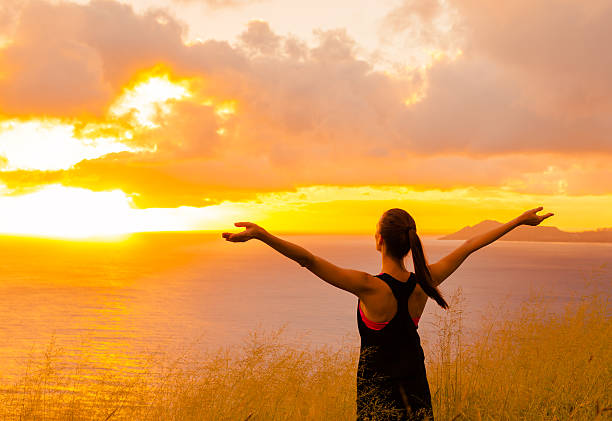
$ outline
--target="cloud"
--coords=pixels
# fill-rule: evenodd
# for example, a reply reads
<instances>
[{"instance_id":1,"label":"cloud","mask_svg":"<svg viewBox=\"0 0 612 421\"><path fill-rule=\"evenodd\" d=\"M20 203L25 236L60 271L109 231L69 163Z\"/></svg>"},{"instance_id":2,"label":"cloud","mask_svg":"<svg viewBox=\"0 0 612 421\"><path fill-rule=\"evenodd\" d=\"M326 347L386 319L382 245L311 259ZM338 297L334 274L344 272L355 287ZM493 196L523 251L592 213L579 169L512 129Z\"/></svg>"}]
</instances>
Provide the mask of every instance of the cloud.
<instances>
[{"instance_id":1,"label":"cloud","mask_svg":"<svg viewBox=\"0 0 612 421\"><path fill-rule=\"evenodd\" d=\"M612 53L604 43L612 37L612 4L604 0L582 2L545 0L534 3L523 0L513 2L503 8L470 0L458 0L452 2L462 17L462 23L470 35L466 50L471 54L485 56L500 66L508 69L509 75L522 83L522 99L529 102L534 111L547 110L560 117L570 114L589 115L600 115L609 110L612 103L609 93L612 87L609 70L612 65Z\"/></svg>"},{"instance_id":2,"label":"cloud","mask_svg":"<svg viewBox=\"0 0 612 421\"><path fill-rule=\"evenodd\" d=\"M536 2L518 1L501 7L496 3L486 3L468 0L448 1L455 20L452 26L461 39L462 55L454 61L443 57L434 63L427 73L427 87L424 99L413 107L406 122L414 148L426 152L464 150L473 153L502 153L512 151L597 151L607 153L612 152L612 140L609 134L612 128L612 79L608 76L612 64L612 51L604 46L604 40L612 38L612 6L609 2L597 0L588 3L547 1ZM407 0L386 18L396 32L405 30L404 25L415 20L433 29L432 22L446 10L437 1L418 3ZM449 32L436 32L432 29L429 42L438 42L438 48L445 49Z\"/></svg>"},{"instance_id":3,"label":"cloud","mask_svg":"<svg viewBox=\"0 0 612 421\"><path fill-rule=\"evenodd\" d=\"M465 36L463 54L453 59L442 54L428 67L395 75L375 70L372 64L357 57L358 47L345 29L317 30L313 46L293 37L277 35L264 21L250 21L236 44L212 40L185 45L182 40L186 27L159 8L138 16L131 7L108 0L95 0L85 5L62 3L53 5L37 0L24 7L15 31L14 42L0 50L0 63L6 71L0 79L0 112L9 115L46 115L68 120L93 118L106 123L109 108L138 74L161 63L178 79L189 81L192 96L169 101L171 112L157 115L157 128L132 128L135 136L121 141L139 151L115 153L79 162L71 168L51 171L0 171L0 178L14 194L42 185L55 183L98 190L122 189L140 207L202 206L227 200L245 200L262 191L289 191L312 184L366 185L399 184L448 188L475 185L565 194L610 193L602 181L609 173L594 154L612 155L610 107L610 79L604 77L611 53L588 45L609 34L610 8L596 1L578 10L577 3L560 3L550 19L543 6L531 7L525 2L508 6L508 13L467 1L451 3L463 20L455 25ZM442 11L437 3L406 3L405 12L423 21L436 20ZM562 35L563 49L556 37L567 26L574 36ZM232 104L232 112L220 113L218 108L224 103ZM395 16L395 30L402 31L400 15ZM579 51L580 44L588 44L587 51ZM568 167L569 156L578 167ZM573 13L579 22L568 22ZM434 43L434 31L427 38Z\"/></svg>"},{"instance_id":4,"label":"cloud","mask_svg":"<svg viewBox=\"0 0 612 421\"><path fill-rule=\"evenodd\" d=\"M281 37L272 32L268 23L264 21L253 20L248 23L247 28L239 37L246 47L262 54L273 54L277 52L281 44Z\"/></svg>"},{"instance_id":5,"label":"cloud","mask_svg":"<svg viewBox=\"0 0 612 421\"><path fill-rule=\"evenodd\" d=\"M120 91L122 86L129 81L135 71L169 60L175 60L176 54L185 49L181 41L183 27L162 10L152 10L143 15L136 15L129 6L108 0L94 0L88 6L65 2L54 5L41 0L32 0L22 8L11 44L0 51L0 64L5 74L0 80L0 108L4 113L13 115L42 114L53 116L72 116L85 114L102 115L111 101Z\"/></svg>"},{"instance_id":6,"label":"cloud","mask_svg":"<svg viewBox=\"0 0 612 421\"><path fill-rule=\"evenodd\" d=\"M69 170L49 171L23 171L0 172L0 179L14 195L32 191L42 185L57 184L86 188L96 191L120 189L132 197L134 204L141 208L155 207L206 206L223 202L251 200L263 192L294 191L298 188L315 184L349 186L380 185L411 186L417 189L435 189L450 190L459 188L484 187L527 194L605 195L610 193L608 181L612 174L605 157L591 156L570 160L560 154L509 155L480 159L467 156L445 155L430 157L405 157L401 159L364 156L351 158L351 163L341 165L323 160L312 160L306 163L288 163L284 165L274 165L264 156L234 153L229 158L195 159L181 158L162 161L154 154L122 152L96 159L83 161Z\"/></svg>"},{"instance_id":7,"label":"cloud","mask_svg":"<svg viewBox=\"0 0 612 421\"><path fill-rule=\"evenodd\" d=\"M403 51L410 51L412 56L421 58L416 62L426 60L432 51L441 51L452 52L459 49L465 38L464 27L460 25L460 18L455 8L449 6L448 1L440 0L403 0L386 14L379 24L378 35L383 44L391 45L396 49L399 45Z\"/></svg>"},{"instance_id":8,"label":"cloud","mask_svg":"<svg viewBox=\"0 0 612 421\"><path fill-rule=\"evenodd\" d=\"M442 18L450 10L439 0L405 0L386 14L382 21L380 29L383 34L388 34L394 32L409 32L411 36L415 37L421 47L424 41L429 44L434 41L439 43L441 32L441 28L436 27L436 21Z\"/></svg>"},{"instance_id":9,"label":"cloud","mask_svg":"<svg viewBox=\"0 0 612 421\"><path fill-rule=\"evenodd\" d=\"M410 135L413 150L432 153L439 151L462 151L480 155L523 151L528 152L559 151L568 152L612 152L612 146L609 134L612 127L612 120L595 109L575 114L557 102L551 107L538 106L538 93L530 88L521 80L512 75L513 71L497 64L484 57L473 57L466 53L467 57L461 60L438 62L428 73L428 86L425 98L411 108L404 122L406 130Z\"/></svg>"},{"instance_id":10,"label":"cloud","mask_svg":"<svg viewBox=\"0 0 612 421\"><path fill-rule=\"evenodd\" d=\"M174 0L172 1L178 4L202 4L207 6L212 9L231 8L235 8L242 7L253 4L262 3L268 0Z\"/></svg>"}]
</instances>

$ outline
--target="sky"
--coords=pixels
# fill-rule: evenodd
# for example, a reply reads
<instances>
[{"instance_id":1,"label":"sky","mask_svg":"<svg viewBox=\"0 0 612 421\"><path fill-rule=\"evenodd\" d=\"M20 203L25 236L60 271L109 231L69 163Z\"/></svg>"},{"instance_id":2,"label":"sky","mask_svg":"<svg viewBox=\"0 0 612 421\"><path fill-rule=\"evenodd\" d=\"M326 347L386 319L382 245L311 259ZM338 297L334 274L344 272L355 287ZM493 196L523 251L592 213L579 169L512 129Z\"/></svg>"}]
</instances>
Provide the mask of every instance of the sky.
<instances>
[{"instance_id":1,"label":"sky","mask_svg":"<svg viewBox=\"0 0 612 421\"><path fill-rule=\"evenodd\" d=\"M275 233L373 233L380 214L393 206L408 210L416 220L418 233L445 234L488 218L504 222L537 205L556 215L544 222L572 232L612 226L612 51L605 42L612 38L612 4L606 0L583 2L560 0L493 2L466 0L295 1L291 0L100 0L90 1L4 0L0 5L0 233L78 238L141 231L194 230L231 230L235 221L252 221Z\"/></svg>"}]
</instances>

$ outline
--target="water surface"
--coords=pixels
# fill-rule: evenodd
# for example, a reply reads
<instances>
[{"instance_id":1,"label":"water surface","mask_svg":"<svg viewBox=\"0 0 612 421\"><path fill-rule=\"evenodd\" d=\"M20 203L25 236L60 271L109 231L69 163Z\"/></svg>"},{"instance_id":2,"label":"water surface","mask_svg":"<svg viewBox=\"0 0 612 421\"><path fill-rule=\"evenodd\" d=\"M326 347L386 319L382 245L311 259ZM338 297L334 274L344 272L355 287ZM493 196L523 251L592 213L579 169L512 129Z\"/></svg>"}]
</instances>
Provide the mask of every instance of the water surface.
<instances>
[{"instance_id":1,"label":"water surface","mask_svg":"<svg viewBox=\"0 0 612 421\"><path fill-rule=\"evenodd\" d=\"M260 242L229 243L216 234L188 233L151 233L134 235L127 241L98 243L6 237L0 237L0 379L8 381L22 371L30 355L39 355L53 338L66 356L87 354L96 370L137 370L143 357L158 352L170 352L188 345L200 348L232 347L242 342L254 330L274 330L284 325L288 336L315 344L357 346L356 297L325 283L311 273ZM503 318L506 312L515 310L533 293L543 294L558 312L564 304L593 291L610 291L612 244L572 243L497 242L473 254L440 288L448 299L462 289L465 329L477 329L483 314ZM377 274L381 268L380 254L375 250L373 236L351 235L285 235L284 237L341 266ZM430 299L419 324L419 332L425 342L436 335L435 320L442 310ZM430 262L434 262L458 246L462 241L444 241L424 236L424 248Z\"/></svg>"}]
</instances>

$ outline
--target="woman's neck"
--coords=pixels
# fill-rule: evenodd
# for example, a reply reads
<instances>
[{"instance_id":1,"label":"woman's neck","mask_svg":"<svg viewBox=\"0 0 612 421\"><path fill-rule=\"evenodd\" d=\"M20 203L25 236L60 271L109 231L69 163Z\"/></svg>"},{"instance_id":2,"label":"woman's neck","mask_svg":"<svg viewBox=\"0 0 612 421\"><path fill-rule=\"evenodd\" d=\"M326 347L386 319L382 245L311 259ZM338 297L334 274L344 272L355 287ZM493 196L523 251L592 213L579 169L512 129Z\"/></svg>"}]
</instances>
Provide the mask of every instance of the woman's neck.
<instances>
[{"instance_id":1,"label":"woman's neck","mask_svg":"<svg viewBox=\"0 0 612 421\"><path fill-rule=\"evenodd\" d=\"M383 253L382 260L382 265L381 272L387 273L392 276L398 279L402 280L409 271L406 268L403 262L384 254Z\"/></svg>"}]
</instances>

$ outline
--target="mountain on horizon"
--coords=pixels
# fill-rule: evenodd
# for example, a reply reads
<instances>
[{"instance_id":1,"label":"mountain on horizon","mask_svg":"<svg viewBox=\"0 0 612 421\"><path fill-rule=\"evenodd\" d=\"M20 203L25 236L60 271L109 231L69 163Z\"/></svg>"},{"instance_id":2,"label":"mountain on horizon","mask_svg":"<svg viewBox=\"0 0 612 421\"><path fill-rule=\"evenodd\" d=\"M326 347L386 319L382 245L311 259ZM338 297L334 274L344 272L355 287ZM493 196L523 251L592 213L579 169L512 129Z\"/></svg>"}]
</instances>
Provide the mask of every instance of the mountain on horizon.
<instances>
[{"instance_id":1,"label":"mountain on horizon","mask_svg":"<svg viewBox=\"0 0 612 421\"><path fill-rule=\"evenodd\" d=\"M564 231L552 226L531 226L521 225L500 238L500 240L513 241L563 242L612 242L612 228L600 228L593 231L571 232ZM494 220L485 220L473 226L467 226L454 233L437 238L441 240L466 240L476 235L478 235L502 225L502 223Z\"/></svg>"}]
</instances>

